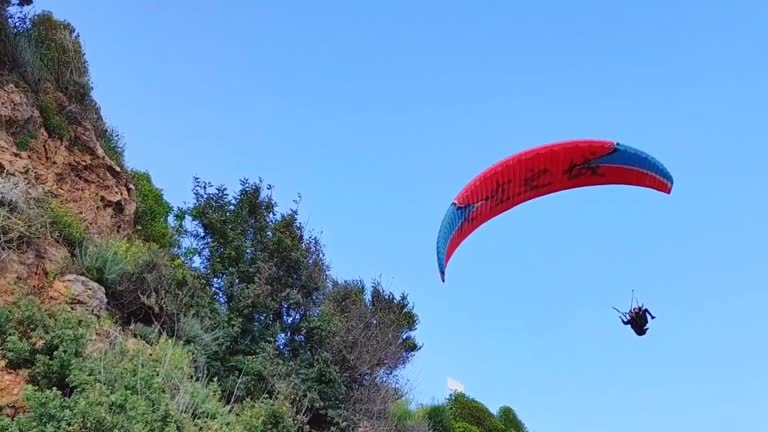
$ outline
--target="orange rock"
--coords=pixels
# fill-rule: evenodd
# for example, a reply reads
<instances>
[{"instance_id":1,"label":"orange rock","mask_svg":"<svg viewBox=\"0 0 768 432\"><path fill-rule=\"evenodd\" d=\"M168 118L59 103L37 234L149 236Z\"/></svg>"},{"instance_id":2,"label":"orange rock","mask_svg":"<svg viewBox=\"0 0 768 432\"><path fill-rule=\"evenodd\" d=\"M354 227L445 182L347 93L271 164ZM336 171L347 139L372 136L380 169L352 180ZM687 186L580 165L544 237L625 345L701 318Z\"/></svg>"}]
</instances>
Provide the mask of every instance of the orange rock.
<instances>
[{"instance_id":1,"label":"orange rock","mask_svg":"<svg viewBox=\"0 0 768 432\"><path fill-rule=\"evenodd\" d=\"M22 399L24 387L27 382L27 376L25 372L19 372L6 369L4 361L0 360L0 406L6 407L3 411L4 416L12 417L28 410Z\"/></svg>"},{"instance_id":2,"label":"orange rock","mask_svg":"<svg viewBox=\"0 0 768 432\"><path fill-rule=\"evenodd\" d=\"M84 220L93 233L100 235L129 233L135 229L134 218L136 210L135 190L128 174L106 156L91 125L85 122L81 125L70 125L70 129L79 142L78 148L69 143L48 136L37 108L29 97L12 82L1 82L0 87L0 172L26 178L50 193ZM18 151L11 132L21 130L25 127L33 127L38 134L38 139L33 142L28 151Z\"/></svg>"}]
</instances>

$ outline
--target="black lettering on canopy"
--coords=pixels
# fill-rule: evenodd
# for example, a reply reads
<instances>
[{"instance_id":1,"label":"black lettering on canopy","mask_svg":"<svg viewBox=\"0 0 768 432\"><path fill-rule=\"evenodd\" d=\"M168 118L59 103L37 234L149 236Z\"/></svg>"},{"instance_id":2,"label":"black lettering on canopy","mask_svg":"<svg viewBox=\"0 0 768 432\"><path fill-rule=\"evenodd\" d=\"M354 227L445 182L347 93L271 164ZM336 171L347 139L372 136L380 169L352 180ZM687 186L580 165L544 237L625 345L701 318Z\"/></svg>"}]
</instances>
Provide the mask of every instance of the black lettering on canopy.
<instances>
[{"instance_id":1,"label":"black lettering on canopy","mask_svg":"<svg viewBox=\"0 0 768 432\"><path fill-rule=\"evenodd\" d=\"M552 180L544 182L544 180L550 175L550 169L545 167L534 170L523 179L523 187L519 194L521 195L527 193L533 192L537 190L549 187L553 185Z\"/></svg>"},{"instance_id":2,"label":"black lettering on canopy","mask_svg":"<svg viewBox=\"0 0 768 432\"><path fill-rule=\"evenodd\" d=\"M605 173L601 171L601 167L594 163L595 158L589 158L579 163L573 162L572 160L567 169L563 173L569 181L572 181L586 176L597 177L605 177Z\"/></svg>"}]
</instances>

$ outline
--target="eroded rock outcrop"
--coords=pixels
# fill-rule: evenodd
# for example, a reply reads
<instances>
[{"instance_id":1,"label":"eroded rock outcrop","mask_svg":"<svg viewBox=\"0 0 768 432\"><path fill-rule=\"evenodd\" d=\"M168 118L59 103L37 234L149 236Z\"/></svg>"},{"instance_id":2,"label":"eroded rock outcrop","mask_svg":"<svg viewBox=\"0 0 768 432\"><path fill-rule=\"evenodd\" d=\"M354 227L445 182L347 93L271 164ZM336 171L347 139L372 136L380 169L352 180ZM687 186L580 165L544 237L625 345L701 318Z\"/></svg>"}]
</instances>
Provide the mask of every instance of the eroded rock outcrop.
<instances>
[{"instance_id":1,"label":"eroded rock outcrop","mask_svg":"<svg viewBox=\"0 0 768 432\"><path fill-rule=\"evenodd\" d=\"M107 300L104 287L93 281L80 275L70 274L57 278L52 285L51 294L56 301L67 305L76 311L86 313L97 318L102 316L106 310L107 304Z\"/></svg>"},{"instance_id":2,"label":"eroded rock outcrop","mask_svg":"<svg viewBox=\"0 0 768 432\"><path fill-rule=\"evenodd\" d=\"M70 111L69 117L76 120L68 125L71 137L63 139L49 136L36 100L18 83L11 80L0 81L0 173L22 177L54 195L57 200L72 210L87 223L89 230L96 235L129 233L133 231L136 208L135 191L128 173L107 157L100 144L92 125L87 121L76 121L84 116L76 113L79 108L68 106L66 100L53 93L44 97L50 103L66 107L62 111Z\"/></svg>"}]
</instances>

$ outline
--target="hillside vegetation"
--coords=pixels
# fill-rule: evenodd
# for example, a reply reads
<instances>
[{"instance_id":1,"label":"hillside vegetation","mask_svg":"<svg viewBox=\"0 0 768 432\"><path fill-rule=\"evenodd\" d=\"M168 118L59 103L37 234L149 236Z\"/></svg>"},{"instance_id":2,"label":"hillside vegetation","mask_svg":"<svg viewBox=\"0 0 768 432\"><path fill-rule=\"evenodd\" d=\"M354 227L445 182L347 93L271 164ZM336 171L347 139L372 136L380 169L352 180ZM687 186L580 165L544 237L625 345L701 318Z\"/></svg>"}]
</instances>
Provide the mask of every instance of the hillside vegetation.
<instances>
[{"instance_id":1,"label":"hillside vegetation","mask_svg":"<svg viewBox=\"0 0 768 432\"><path fill-rule=\"evenodd\" d=\"M268 183L243 179L236 191L194 178L192 204L174 209L155 185L149 173L125 166L123 137L103 120L98 104L93 100L87 62L75 27L48 12L30 13L31 1L2 1L0 29L0 106L33 106L24 116L4 111L0 187L0 251L4 264L0 288L0 431L275 431L342 431L527 432L512 408L502 407L496 414L466 394L454 394L438 405L408 404L402 371L422 347L414 336L419 320L407 296L387 292L378 281L340 280L331 275L321 242L299 222L298 209L279 210ZM97 207L70 191L86 180L115 194ZM68 168L69 176L45 176L52 166ZM115 227L110 233L94 227ZM56 160L50 149L60 149Z\"/></svg>"}]
</instances>

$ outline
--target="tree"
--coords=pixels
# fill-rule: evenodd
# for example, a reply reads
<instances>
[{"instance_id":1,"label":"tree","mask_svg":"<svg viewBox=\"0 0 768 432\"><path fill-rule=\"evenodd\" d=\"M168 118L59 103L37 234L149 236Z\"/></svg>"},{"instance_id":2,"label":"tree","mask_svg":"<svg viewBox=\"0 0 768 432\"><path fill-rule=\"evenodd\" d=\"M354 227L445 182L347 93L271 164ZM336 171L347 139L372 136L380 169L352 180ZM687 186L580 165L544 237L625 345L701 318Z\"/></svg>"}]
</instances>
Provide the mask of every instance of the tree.
<instances>
[{"instance_id":1,"label":"tree","mask_svg":"<svg viewBox=\"0 0 768 432\"><path fill-rule=\"evenodd\" d=\"M190 264L202 274L230 316L230 321L238 330L238 344L233 348L235 354L249 354L260 350L264 343L272 344L280 353L290 357L300 356L308 323L312 313L318 306L319 295L328 285L328 269L320 242L316 237L307 235L295 209L279 215L276 203L270 195L271 186L242 179L240 190L232 197L224 186L214 188L211 184L195 179L193 205L177 213L177 226L181 227L189 243L183 253ZM191 228L182 225L186 221L191 222Z\"/></svg>"},{"instance_id":2,"label":"tree","mask_svg":"<svg viewBox=\"0 0 768 432\"><path fill-rule=\"evenodd\" d=\"M451 418L454 424L463 423L473 426L484 432L506 432L505 428L488 408L483 404L475 399L468 396L461 392L455 392L449 397L447 403Z\"/></svg>"},{"instance_id":3,"label":"tree","mask_svg":"<svg viewBox=\"0 0 768 432\"><path fill-rule=\"evenodd\" d=\"M378 419L378 423L388 423L392 405L403 396L403 388L397 374L421 347L411 334L416 328L418 319L406 295L397 296L384 290L379 281L374 281L369 293L364 283L357 281L334 282L324 298L317 324L322 328L322 347L324 352L338 368L349 395L345 400L345 411L350 414L349 421L356 424L365 419Z\"/></svg>"},{"instance_id":4,"label":"tree","mask_svg":"<svg viewBox=\"0 0 768 432\"><path fill-rule=\"evenodd\" d=\"M515 410L508 406L503 406L499 408L497 413L497 417L502 424L506 428L507 432L528 432L528 430L524 423L519 418Z\"/></svg>"},{"instance_id":5,"label":"tree","mask_svg":"<svg viewBox=\"0 0 768 432\"><path fill-rule=\"evenodd\" d=\"M231 195L226 188L195 179L193 204L176 212L175 229L180 240L178 253L212 289L226 316L232 335L212 369L226 391L228 399L235 402L264 395L291 399L297 415L302 415L313 430L327 430L385 421L390 414L390 405L402 395L398 373L420 348L413 336L418 319L406 296L388 293L375 281L369 293L362 281L338 281L331 279L321 243L298 220L298 211L294 208L280 214L271 193L271 186L242 179L239 191Z\"/></svg>"}]
</instances>

